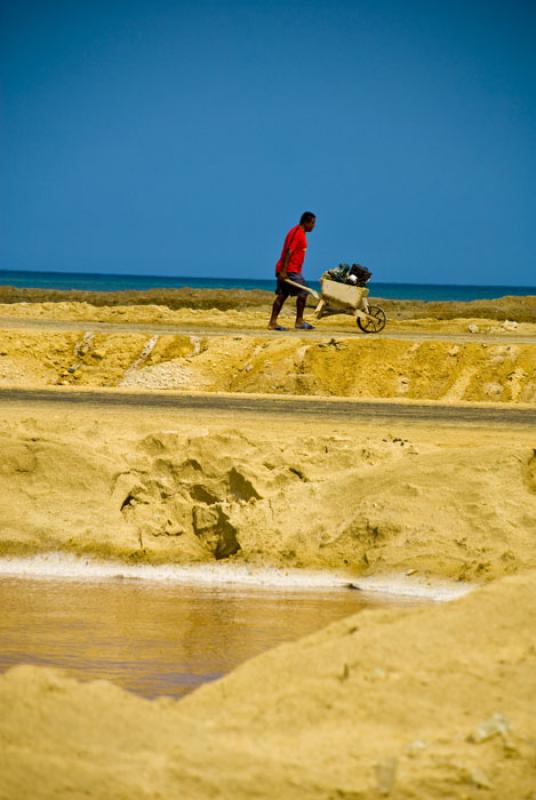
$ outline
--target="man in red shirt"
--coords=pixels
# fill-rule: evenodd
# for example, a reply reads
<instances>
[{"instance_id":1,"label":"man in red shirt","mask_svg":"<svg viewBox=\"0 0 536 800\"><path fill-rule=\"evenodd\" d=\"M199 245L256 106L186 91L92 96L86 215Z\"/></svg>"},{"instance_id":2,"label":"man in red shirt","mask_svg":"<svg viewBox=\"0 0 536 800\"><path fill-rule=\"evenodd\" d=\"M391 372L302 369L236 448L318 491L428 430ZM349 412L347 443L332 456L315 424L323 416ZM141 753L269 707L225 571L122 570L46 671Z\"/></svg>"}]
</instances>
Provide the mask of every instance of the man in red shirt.
<instances>
[{"instance_id":1,"label":"man in red shirt","mask_svg":"<svg viewBox=\"0 0 536 800\"><path fill-rule=\"evenodd\" d=\"M306 234L314 229L317 217L311 212L304 212L301 217L300 223L291 229L286 235L281 255L276 265L276 276L277 280L276 293L276 298L273 304L271 319L268 325L269 329L283 331L287 329L277 323L278 316L288 296L296 296L296 313L295 328L305 330L312 330L313 326L303 320L303 316L307 295L306 291L285 282L287 278L300 285L307 286L301 273L307 247L307 239Z\"/></svg>"}]
</instances>

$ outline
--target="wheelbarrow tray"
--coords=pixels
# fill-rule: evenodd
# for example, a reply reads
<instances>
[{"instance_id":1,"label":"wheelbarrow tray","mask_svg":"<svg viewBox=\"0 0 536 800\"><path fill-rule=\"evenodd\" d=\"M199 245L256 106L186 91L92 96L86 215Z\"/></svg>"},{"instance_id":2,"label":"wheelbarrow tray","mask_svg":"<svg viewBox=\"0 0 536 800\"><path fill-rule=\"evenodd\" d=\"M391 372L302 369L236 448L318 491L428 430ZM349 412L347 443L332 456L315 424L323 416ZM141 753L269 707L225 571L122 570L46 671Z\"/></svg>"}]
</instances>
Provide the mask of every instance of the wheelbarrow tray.
<instances>
[{"instance_id":1,"label":"wheelbarrow tray","mask_svg":"<svg viewBox=\"0 0 536 800\"><path fill-rule=\"evenodd\" d=\"M314 314L319 319L326 315L341 313L353 313L358 327L365 333L380 333L386 325L386 315L382 308L376 305L369 305L368 300L369 291L367 287L363 287L342 283L322 276L321 281L321 295Z\"/></svg>"},{"instance_id":2,"label":"wheelbarrow tray","mask_svg":"<svg viewBox=\"0 0 536 800\"><path fill-rule=\"evenodd\" d=\"M326 278L321 278L321 293L322 299L326 301L330 307L332 306L356 310L360 309L363 304L363 299L368 296L369 292L368 288L355 286L331 280Z\"/></svg>"}]
</instances>

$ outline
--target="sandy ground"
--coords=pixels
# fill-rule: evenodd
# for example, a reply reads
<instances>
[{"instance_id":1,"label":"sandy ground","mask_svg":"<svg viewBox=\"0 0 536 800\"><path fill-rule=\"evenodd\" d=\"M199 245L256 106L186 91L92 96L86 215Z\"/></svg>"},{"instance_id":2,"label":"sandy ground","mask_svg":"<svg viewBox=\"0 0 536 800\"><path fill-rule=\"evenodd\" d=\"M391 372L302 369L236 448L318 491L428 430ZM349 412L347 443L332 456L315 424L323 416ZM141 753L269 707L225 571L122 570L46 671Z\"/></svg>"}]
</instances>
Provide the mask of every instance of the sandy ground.
<instances>
[{"instance_id":1,"label":"sandy ground","mask_svg":"<svg viewBox=\"0 0 536 800\"><path fill-rule=\"evenodd\" d=\"M200 292L187 295L180 303L150 302L146 293L144 305L120 303L121 297L112 302L108 293L101 293L97 302L73 301L66 291L54 301L6 302L0 286L0 319L27 319L72 320L102 322L125 322L168 325L206 325L216 328L265 328L269 318L273 296L265 293L241 293L252 297L237 297L231 292ZM497 301L480 301L473 303L429 303L417 301L374 300L371 296L370 301L380 303L387 313L388 329L394 326L398 330L410 330L418 328L453 331L468 331L470 325L486 332L515 332L536 333L536 297L505 298ZM345 329L356 330L356 322L352 314L332 314L315 321L321 329ZM294 316L294 308L290 299L282 310L281 321L291 324ZM311 320L314 316L315 302L309 300L305 315Z\"/></svg>"},{"instance_id":2,"label":"sandy ground","mask_svg":"<svg viewBox=\"0 0 536 800\"><path fill-rule=\"evenodd\" d=\"M0 678L0 798L129 798L249 799L258 798L376 800L383 797L410 800L534 798L536 775L536 727L533 702L536 695L535 572L502 580L449 605L409 611L364 611L294 644L282 646L247 663L223 680L206 686L181 701L144 701L104 681L80 684L52 670L34 667L16 667Z\"/></svg>"},{"instance_id":3,"label":"sandy ground","mask_svg":"<svg viewBox=\"0 0 536 800\"><path fill-rule=\"evenodd\" d=\"M295 644L279 647L179 703L142 701L105 682L81 685L47 669L20 667L0 678L0 797L186 798L477 798L536 798L535 666L536 470L534 430L525 428L367 421L311 421L306 418L199 412L189 418L178 412L32 405L1 405L0 552L5 556L55 550L153 563L232 562L252 565L343 569L352 577L397 573L473 581L484 586L456 603L423 609L365 612ZM224 312L229 333L221 336L132 332L59 331L4 327L0 332L0 383L4 386L110 386L412 399L467 403L489 399L508 405L535 403L536 346L519 338L535 335L529 322L504 327L496 320L399 323L417 329L415 340L336 335L326 319L325 338L261 336L259 310ZM90 319L122 309L61 308L10 305L12 319ZM438 332L466 333L476 341L422 341L417 332ZM213 312L168 310L162 313L201 315L199 325L208 325ZM148 307L126 310L123 321L139 322ZM233 335L233 315L253 331ZM508 342L485 341L495 326Z\"/></svg>"},{"instance_id":4,"label":"sandy ground","mask_svg":"<svg viewBox=\"0 0 536 800\"><path fill-rule=\"evenodd\" d=\"M351 316L339 315L320 320L314 334L267 334L265 311L182 309L174 312L164 307L98 307L72 303L16 304L0 306L0 386L116 386L155 389L400 399L534 404L536 397L536 323L474 319L389 321L385 336L360 334ZM100 330L90 323L129 323L137 329ZM80 329L60 330L46 326L47 321L79 322ZM177 333L158 332L158 324L177 327ZM17 321L21 327L1 327L2 321ZM290 312L281 320L292 325ZM152 326L151 332L143 332L143 324Z\"/></svg>"},{"instance_id":5,"label":"sandy ground","mask_svg":"<svg viewBox=\"0 0 536 800\"><path fill-rule=\"evenodd\" d=\"M411 570L449 578L485 580L536 566L536 464L533 430L401 423L314 422L291 416L241 416L238 431L234 414L197 412L195 419L184 419L182 411L65 409L45 406L19 407L1 411L2 482L0 492L0 517L3 521L0 553L9 554L44 552L53 549L137 561L186 563L230 558L244 563L285 566L347 568L355 575Z\"/></svg>"}]
</instances>

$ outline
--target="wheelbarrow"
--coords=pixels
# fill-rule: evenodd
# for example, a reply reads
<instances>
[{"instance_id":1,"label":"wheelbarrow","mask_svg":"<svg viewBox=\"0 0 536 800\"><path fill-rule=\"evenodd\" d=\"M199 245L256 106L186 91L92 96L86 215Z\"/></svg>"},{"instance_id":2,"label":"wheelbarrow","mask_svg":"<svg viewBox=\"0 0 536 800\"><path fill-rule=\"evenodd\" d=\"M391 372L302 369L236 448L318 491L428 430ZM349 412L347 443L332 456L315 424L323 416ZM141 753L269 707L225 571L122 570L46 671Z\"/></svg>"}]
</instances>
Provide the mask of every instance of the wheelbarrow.
<instances>
[{"instance_id":1,"label":"wheelbarrow","mask_svg":"<svg viewBox=\"0 0 536 800\"><path fill-rule=\"evenodd\" d=\"M380 333L386 325L386 314L380 306L369 304L368 299L369 291L367 287L338 282L322 276L321 281L321 290L320 294L309 287L296 283L288 278L286 282L306 291L319 301L314 313L317 319L325 316L341 313L351 314L355 317L357 326L365 333Z\"/></svg>"}]
</instances>

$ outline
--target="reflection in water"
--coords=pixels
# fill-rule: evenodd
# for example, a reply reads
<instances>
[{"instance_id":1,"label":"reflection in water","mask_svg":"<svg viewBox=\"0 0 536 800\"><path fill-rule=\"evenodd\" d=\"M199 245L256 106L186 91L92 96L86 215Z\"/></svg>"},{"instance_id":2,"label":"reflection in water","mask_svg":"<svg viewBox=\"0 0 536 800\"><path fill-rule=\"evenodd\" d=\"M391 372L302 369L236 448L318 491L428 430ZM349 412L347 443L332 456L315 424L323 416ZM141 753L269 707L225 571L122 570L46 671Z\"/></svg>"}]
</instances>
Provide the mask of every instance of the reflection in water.
<instances>
[{"instance_id":1,"label":"reflection in water","mask_svg":"<svg viewBox=\"0 0 536 800\"><path fill-rule=\"evenodd\" d=\"M59 666L80 679L105 678L147 697L162 695L180 696L204 682L217 678L247 659L283 642L297 639L363 607L361 593L345 590L300 592L296 591L204 588L127 580L89 581L1 578L0 583L0 671L19 663Z\"/></svg>"}]
</instances>

